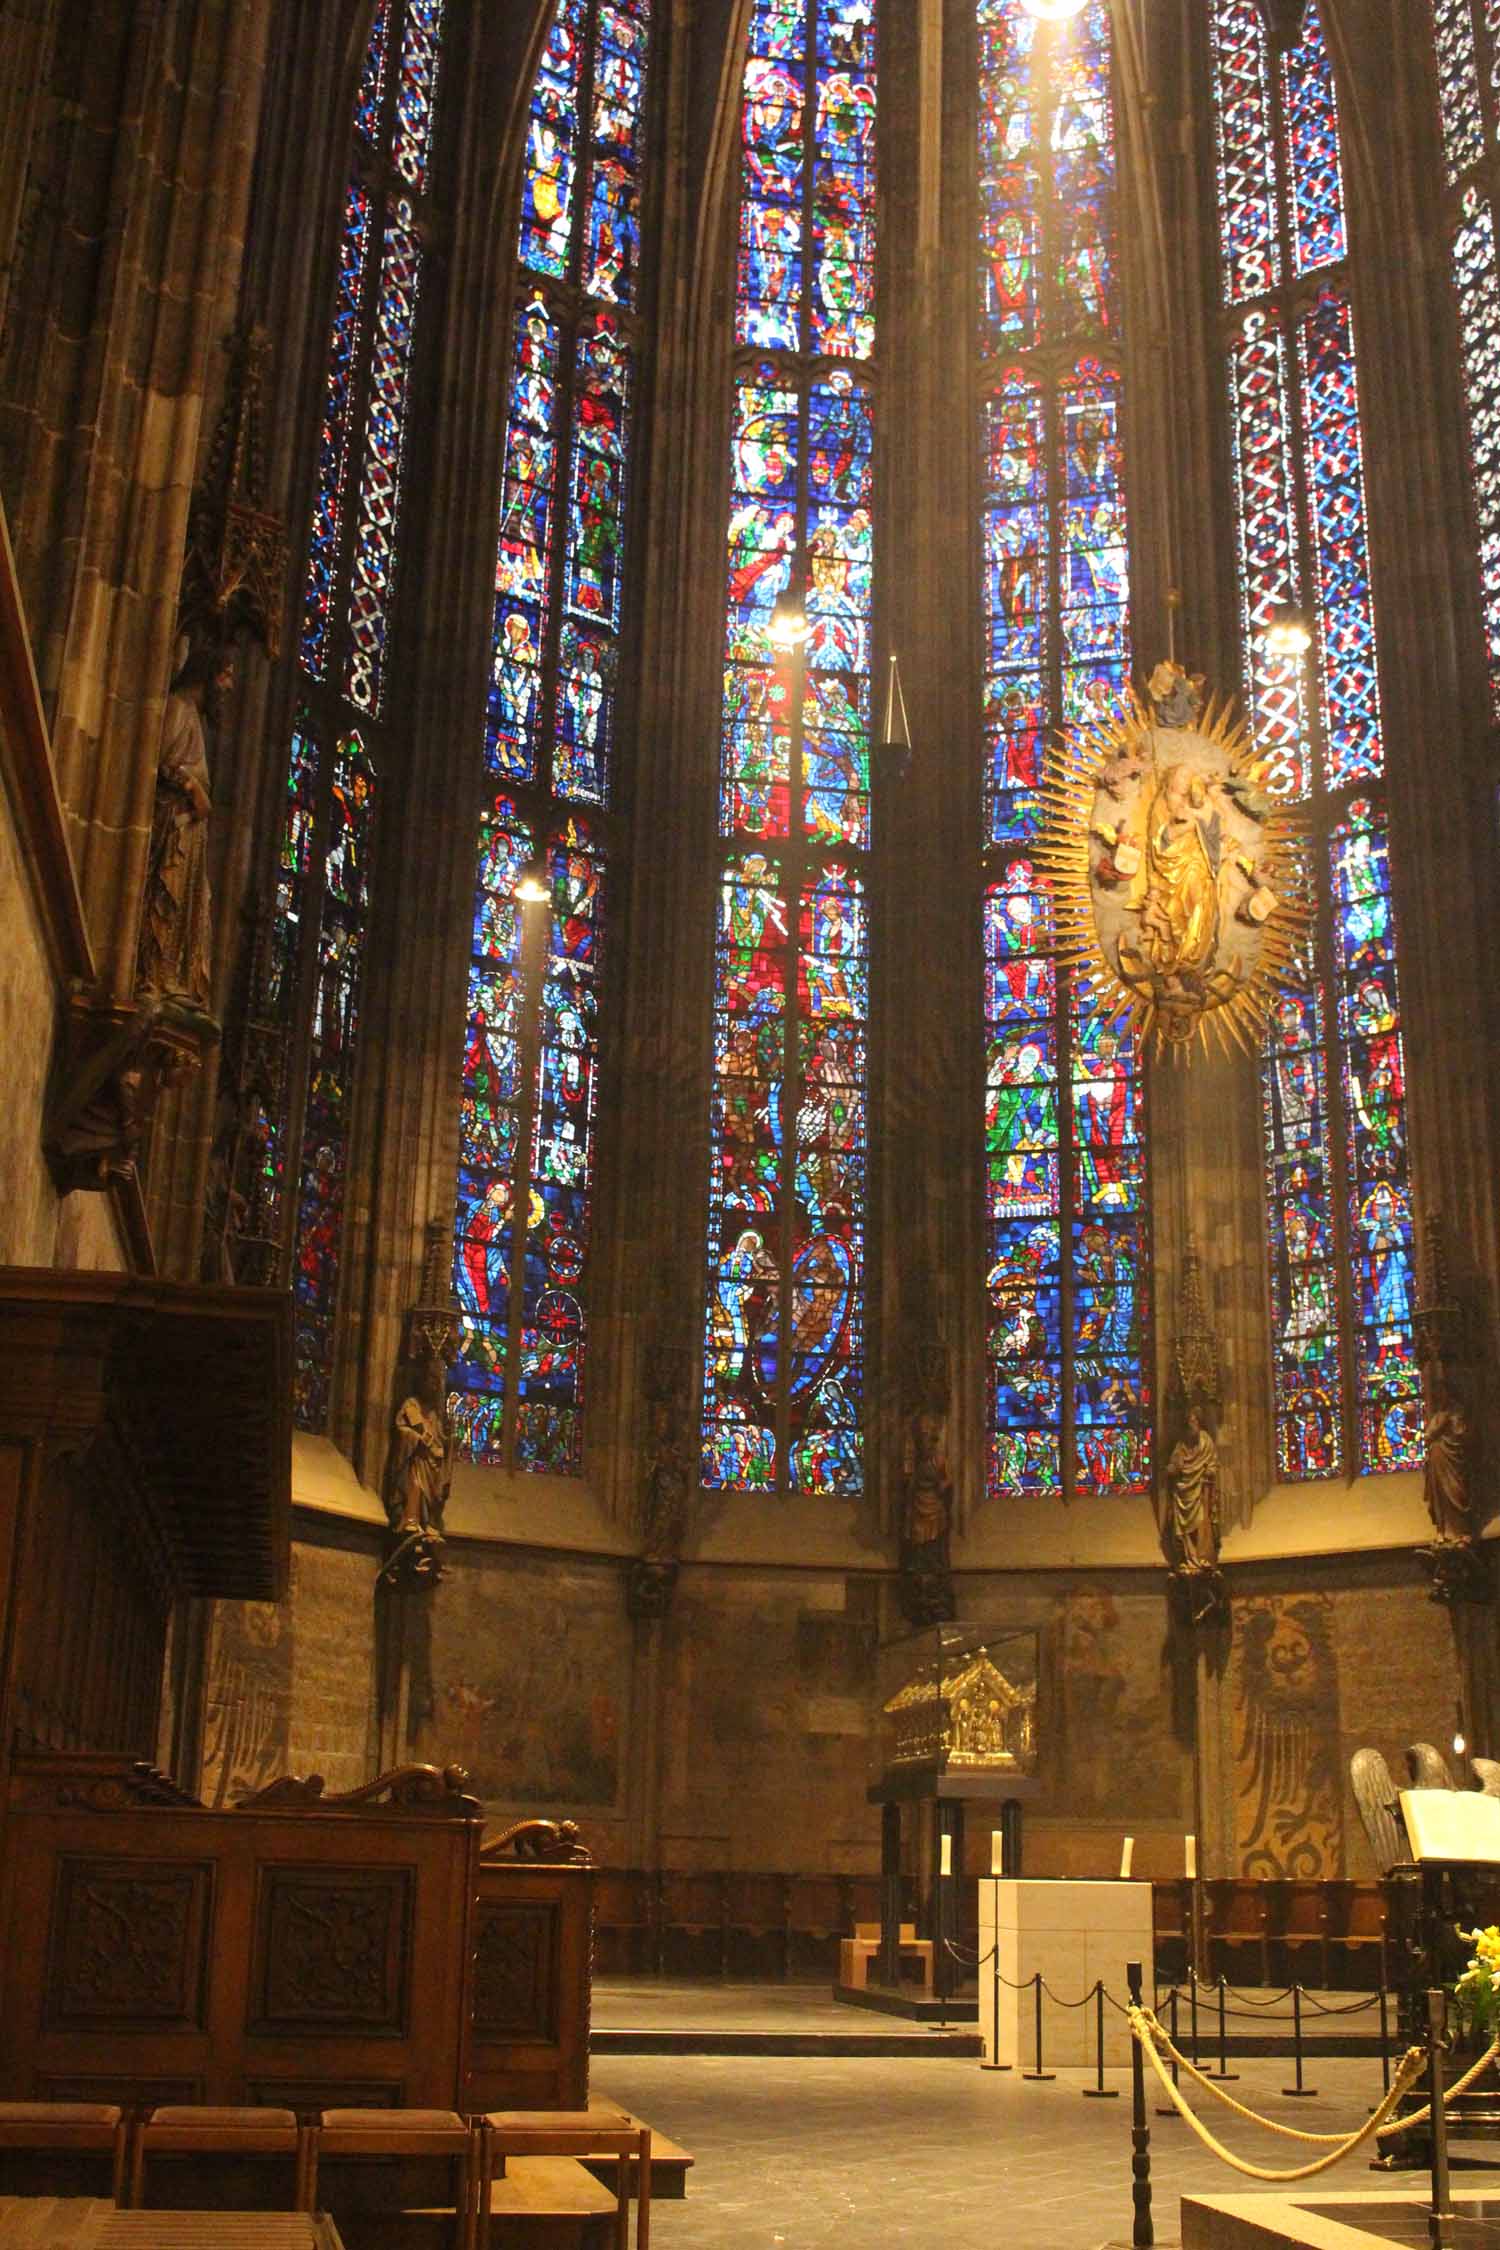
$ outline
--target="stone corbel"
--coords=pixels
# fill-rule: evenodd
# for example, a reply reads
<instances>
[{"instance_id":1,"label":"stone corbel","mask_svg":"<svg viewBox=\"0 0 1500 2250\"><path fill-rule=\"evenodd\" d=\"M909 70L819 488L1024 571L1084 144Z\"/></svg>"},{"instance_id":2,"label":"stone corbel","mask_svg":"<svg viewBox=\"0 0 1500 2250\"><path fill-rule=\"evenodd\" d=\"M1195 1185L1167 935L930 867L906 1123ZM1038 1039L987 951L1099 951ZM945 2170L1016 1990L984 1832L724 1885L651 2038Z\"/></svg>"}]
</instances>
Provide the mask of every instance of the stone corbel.
<instances>
[{"instance_id":1,"label":"stone corbel","mask_svg":"<svg viewBox=\"0 0 1500 2250\"><path fill-rule=\"evenodd\" d=\"M122 1001L95 990L75 988L69 999L47 1107L44 1146L55 1184L62 1194L76 1189L102 1191L135 1178L140 1149L161 1092L193 1076L220 1038L220 1027L213 1018L172 995L144 994Z\"/></svg>"}]
</instances>

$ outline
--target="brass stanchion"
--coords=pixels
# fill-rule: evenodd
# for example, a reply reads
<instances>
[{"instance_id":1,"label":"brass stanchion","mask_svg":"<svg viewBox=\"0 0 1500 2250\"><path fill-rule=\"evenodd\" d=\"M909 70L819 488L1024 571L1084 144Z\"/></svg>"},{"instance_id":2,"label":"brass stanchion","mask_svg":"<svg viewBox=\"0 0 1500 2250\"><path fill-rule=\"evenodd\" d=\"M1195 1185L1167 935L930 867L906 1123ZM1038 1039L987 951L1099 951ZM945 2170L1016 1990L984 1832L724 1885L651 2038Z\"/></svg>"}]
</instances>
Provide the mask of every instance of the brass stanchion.
<instances>
[{"instance_id":1,"label":"brass stanchion","mask_svg":"<svg viewBox=\"0 0 1500 2250\"><path fill-rule=\"evenodd\" d=\"M1132 2181L1133 2214L1132 2250L1152 2250L1154 2235L1151 2212L1150 2131L1147 2121L1144 2080L1144 2061L1139 2037L1133 2034L1131 2042L1132 2064ZM1127 1987L1132 2008L1139 2009L1143 2003L1142 1967L1139 1962L1127 1963Z\"/></svg>"}]
</instances>

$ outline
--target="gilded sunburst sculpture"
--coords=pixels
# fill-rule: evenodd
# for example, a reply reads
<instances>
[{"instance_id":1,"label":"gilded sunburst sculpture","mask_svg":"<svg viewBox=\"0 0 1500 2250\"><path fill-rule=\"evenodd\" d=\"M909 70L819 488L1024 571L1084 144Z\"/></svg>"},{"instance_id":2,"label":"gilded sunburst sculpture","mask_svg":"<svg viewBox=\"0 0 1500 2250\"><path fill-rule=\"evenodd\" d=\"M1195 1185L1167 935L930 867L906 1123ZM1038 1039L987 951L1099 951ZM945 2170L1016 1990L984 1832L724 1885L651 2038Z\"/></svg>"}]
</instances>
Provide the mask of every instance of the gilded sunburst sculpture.
<instances>
[{"instance_id":1,"label":"gilded sunburst sculpture","mask_svg":"<svg viewBox=\"0 0 1500 2250\"><path fill-rule=\"evenodd\" d=\"M1203 700L1201 677L1163 661L1141 693L1132 688L1118 713L1065 735L1047 753L1044 787L1048 821L1038 857L1054 888L1059 956L1089 988L1093 1004L1113 1019L1130 1019L1145 1047L1181 1058L1197 1039L1254 1050L1277 986L1292 981L1312 910L1298 816L1266 787L1268 771L1231 699Z\"/></svg>"}]
</instances>

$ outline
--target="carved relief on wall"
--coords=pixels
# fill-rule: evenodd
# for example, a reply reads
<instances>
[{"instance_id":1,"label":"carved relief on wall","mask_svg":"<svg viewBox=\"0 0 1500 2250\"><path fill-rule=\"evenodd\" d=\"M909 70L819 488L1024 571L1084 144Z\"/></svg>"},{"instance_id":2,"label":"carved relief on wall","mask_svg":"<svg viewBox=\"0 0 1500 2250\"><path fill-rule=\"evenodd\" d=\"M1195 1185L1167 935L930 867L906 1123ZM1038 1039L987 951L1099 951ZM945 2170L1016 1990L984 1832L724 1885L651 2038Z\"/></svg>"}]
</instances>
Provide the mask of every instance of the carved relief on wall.
<instances>
[{"instance_id":1,"label":"carved relief on wall","mask_svg":"<svg viewBox=\"0 0 1500 2250\"><path fill-rule=\"evenodd\" d=\"M47 2020L58 2028L117 2027L135 2020L152 2029L198 2027L202 2021L205 1952L212 1912L212 1867L207 1863L140 1863L123 1871L119 1860L63 1859L52 1915Z\"/></svg>"},{"instance_id":2,"label":"carved relief on wall","mask_svg":"<svg viewBox=\"0 0 1500 2250\"><path fill-rule=\"evenodd\" d=\"M557 1922L555 1906L539 1904L482 1904L479 1911L475 1961L474 2030L479 2038L521 2038L551 2042L558 2036L555 2017Z\"/></svg>"},{"instance_id":3,"label":"carved relief on wall","mask_svg":"<svg viewBox=\"0 0 1500 2250\"><path fill-rule=\"evenodd\" d=\"M251 1979L253 2028L257 2032L317 2025L354 2030L406 2032L408 2010L408 1951L413 1879L410 1869L321 1869L314 1873L291 1867L262 1869L256 1924L257 1955Z\"/></svg>"},{"instance_id":4,"label":"carved relief on wall","mask_svg":"<svg viewBox=\"0 0 1500 2250\"><path fill-rule=\"evenodd\" d=\"M1264 1595L1234 1605L1231 1683L1234 1728L1235 1866L1242 1877L1328 1879L1342 1875L1344 1857L1337 1670L1332 1641L1333 1606L1326 1594Z\"/></svg>"}]
</instances>

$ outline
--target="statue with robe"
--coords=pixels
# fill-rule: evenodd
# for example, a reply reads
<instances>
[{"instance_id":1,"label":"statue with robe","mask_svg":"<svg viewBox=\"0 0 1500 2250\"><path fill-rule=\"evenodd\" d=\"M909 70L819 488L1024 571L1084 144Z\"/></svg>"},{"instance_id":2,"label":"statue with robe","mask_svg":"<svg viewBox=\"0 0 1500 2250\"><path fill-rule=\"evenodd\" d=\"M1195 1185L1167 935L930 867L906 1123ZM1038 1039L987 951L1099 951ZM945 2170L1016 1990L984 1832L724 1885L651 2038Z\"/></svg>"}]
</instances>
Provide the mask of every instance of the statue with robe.
<instances>
[{"instance_id":1,"label":"statue with robe","mask_svg":"<svg viewBox=\"0 0 1500 2250\"><path fill-rule=\"evenodd\" d=\"M219 697L232 678L233 654L214 641L190 648L173 681L164 714L138 954L138 989L176 999L205 1014L209 1011L212 992L212 932L207 850L211 801L205 729L217 717Z\"/></svg>"},{"instance_id":2,"label":"statue with robe","mask_svg":"<svg viewBox=\"0 0 1500 2250\"><path fill-rule=\"evenodd\" d=\"M1168 1458L1165 1473L1172 1539L1180 1568L1188 1570L1216 1570L1219 1558L1219 1457L1214 1437L1205 1427L1197 1405L1188 1406L1185 1429Z\"/></svg>"},{"instance_id":3,"label":"statue with robe","mask_svg":"<svg viewBox=\"0 0 1500 2250\"><path fill-rule=\"evenodd\" d=\"M901 1603L909 1621L918 1625L949 1620L956 1614L950 1564L950 1537L953 1491L943 1449L944 1415L930 1405L921 1405L910 1417L906 1442L902 1498Z\"/></svg>"},{"instance_id":4,"label":"statue with robe","mask_svg":"<svg viewBox=\"0 0 1500 2250\"><path fill-rule=\"evenodd\" d=\"M433 1582L440 1576L444 1513L451 1480L451 1449L444 1394L446 1371L440 1358L429 1354L420 1361L416 1386L398 1407L394 1419L387 1477L387 1508L392 1542L382 1576L409 1576Z\"/></svg>"},{"instance_id":5,"label":"statue with robe","mask_svg":"<svg viewBox=\"0 0 1500 2250\"><path fill-rule=\"evenodd\" d=\"M1469 1541L1473 1535L1469 1481L1469 1427L1467 1415L1440 1362L1433 1360L1428 1369L1428 1407L1424 1425L1425 1454L1424 1499L1439 1540Z\"/></svg>"}]
</instances>

